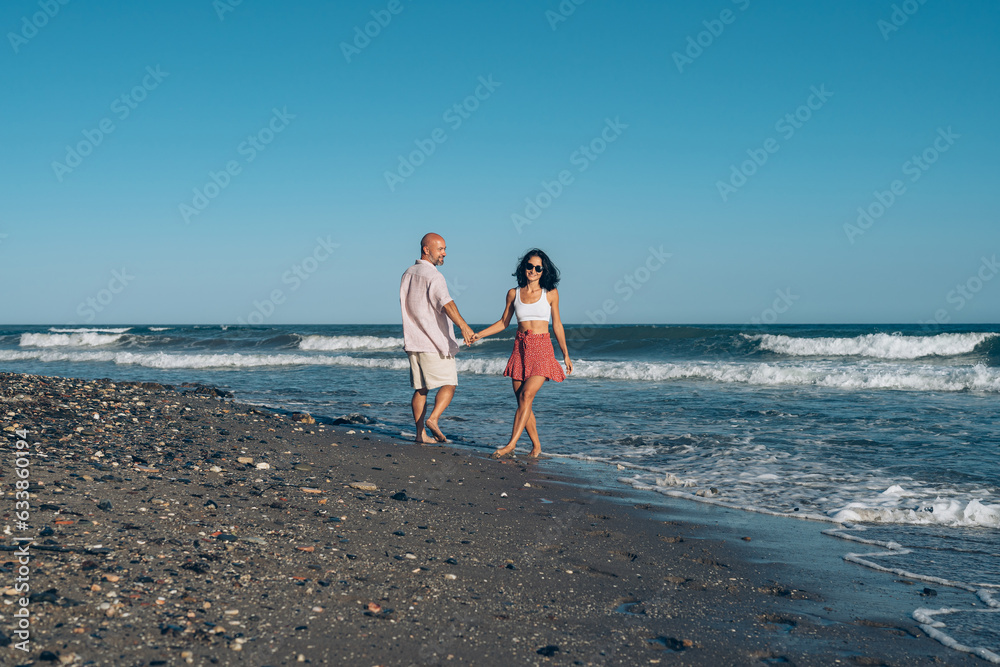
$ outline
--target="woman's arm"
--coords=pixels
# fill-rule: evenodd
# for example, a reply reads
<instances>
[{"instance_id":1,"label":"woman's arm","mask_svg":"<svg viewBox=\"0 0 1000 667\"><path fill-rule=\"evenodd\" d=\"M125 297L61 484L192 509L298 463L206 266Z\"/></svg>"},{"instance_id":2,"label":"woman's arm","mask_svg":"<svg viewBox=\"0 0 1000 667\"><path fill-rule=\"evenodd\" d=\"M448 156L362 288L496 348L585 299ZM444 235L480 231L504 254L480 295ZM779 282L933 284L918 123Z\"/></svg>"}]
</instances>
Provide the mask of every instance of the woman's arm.
<instances>
[{"instance_id":1,"label":"woman's arm","mask_svg":"<svg viewBox=\"0 0 1000 667\"><path fill-rule=\"evenodd\" d=\"M573 369L573 365L568 352L564 330L559 311L559 297L557 289L552 289L548 294L552 312L552 327L563 356L567 374L571 374Z\"/></svg>"},{"instance_id":2,"label":"woman's arm","mask_svg":"<svg viewBox=\"0 0 1000 667\"><path fill-rule=\"evenodd\" d=\"M473 340L478 340L502 331L508 327L514 311L513 303L517 287L508 291L504 310L500 320L479 332L473 335Z\"/></svg>"}]
</instances>

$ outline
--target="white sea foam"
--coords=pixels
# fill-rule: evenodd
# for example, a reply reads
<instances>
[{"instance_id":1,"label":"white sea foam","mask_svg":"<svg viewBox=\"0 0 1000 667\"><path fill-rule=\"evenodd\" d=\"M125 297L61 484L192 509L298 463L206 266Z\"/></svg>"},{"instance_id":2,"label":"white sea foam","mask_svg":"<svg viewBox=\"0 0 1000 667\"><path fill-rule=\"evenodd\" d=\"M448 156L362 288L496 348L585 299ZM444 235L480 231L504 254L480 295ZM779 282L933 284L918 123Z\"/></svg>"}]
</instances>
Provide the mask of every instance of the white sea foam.
<instances>
[{"instance_id":1,"label":"white sea foam","mask_svg":"<svg viewBox=\"0 0 1000 667\"><path fill-rule=\"evenodd\" d=\"M51 327L48 331L55 333L124 333L130 330L132 327L116 328L59 328Z\"/></svg>"},{"instance_id":2,"label":"white sea foam","mask_svg":"<svg viewBox=\"0 0 1000 667\"><path fill-rule=\"evenodd\" d=\"M950 356L968 354L985 341L1000 335L996 333L946 333L929 336L906 336L895 334L876 333L849 338L810 338L768 334L756 335L743 334L747 339L759 342L761 349L791 356L855 356L888 359L913 359L931 356Z\"/></svg>"},{"instance_id":3,"label":"white sea foam","mask_svg":"<svg viewBox=\"0 0 1000 667\"><path fill-rule=\"evenodd\" d=\"M345 366L375 368L402 369L410 367L405 359L361 359L344 356L289 354L244 354L240 353L210 354L142 353L101 351L89 352L6 350L0 350L0 360L38 360L44 362L108 362L120 365L135 365L152 368L190 368L194 369L211 368L242 368L309 365Z\"/></svg>"},{"instance_id":4,"label":"white sea foam","mask_svg":"<svg viewBox=\"0 0 1000 667\"><path fill-rule=\"evenodd\" d=\"M902 365L885 362L862 362L850 364L819 361L785 362L772 364L751 362L691 362L685 363L598 361L577 360L572 378L616 379L655 382L682 380L699 380L765 386L809 386L869 390L888 389L947 392L968 391L1000 393L1000 369L983 365L969 366ZM409 367L405 358L369 358L354 356L311 355L294 353L254 354L235 353L223 354L136 353L130 352L105 353L99 358L85 352L68 352L56 356L36 350L0 351L0 359L81 362L103 361L160 368L222 368L303 365L328 365L396 369ZM93 347L114 342L122 334L22 334L21 347ZM458 358L457 365L460 372L500 376L506 364L506 357L471 356Z\"/></svg>"},{"instance_id":5,"label":"white sea foam","mask_svg":"<svg viewBox=\"0 0 1000 667\"><path fill-rule=\"evenodd\" d=\"M966 499L959 497L943 498L939 497L914 507L911 499L906 497L917 494L907 494L907 496L895 496L901 499L906 498L908 506L891 505L887 507L883 502L876 505L863 501L856 501L831 514L832 518L839 522L892 523L996 528L1000 527L1000 504L985 504L976 498Z\"/></svg>"},{"instance_id":6,"label":"white sea foam","mask_svg":"<svg viewBox=\"0 0 1000 667\"><path fill-rule=\"evenodd\" d=\"M376 350L398 348L403 346L403 338L366 336L335 336L309 335L303 337L298 346L300 350L317 351L358 350Z\"/></svg>"},{"instance_id":7,"label":"white sea foam","mask_svg":"<svg viewBox=\"0 0 1000 667\"><path fill-rule=\"evenodd\" d=\"M849 364L823 361L768 363L750 362L698 362L676 363L656 362L580 361L575 362L574 377L619 379L657 382L675 380L709 380L719 382L766 386L795 385L867 390L888 389L953 392L962 391L1000 392L1000 369L979 364L972 366L903 365L880 362L861 362Z\"/></svg>"},{"instance_id":8,"label":"white sea foam","mask_svg":"<svg viewBox=\"0 0 1000 667\"><path fill-rule=\"evenodd\" d=\"M752 436L720 440L718 435L683 435L658 442L662 450L670 449L669 466L658 464L633 464L623 460L617 449L587 452L587 458L623 465L635 474L620 480L637 488L675 497L761 513L839 523L856 522L989 528L1000 528L1000 505L995 494L979 485L948 485L887 476L883 471L844 466L835 453L817 458L816 445L804 442L788 451L774 450L760 444Z\"/></svg>"},{"instance_id":9,"label":"white sea foam","mask_svg":"<svg viewBox=\"0 0 1000 667\"><path fill-rule=\"evenodd\" d=\"M163 331L172 329L172 327L152 327L153 326L149 327L150 332L151 331Z\"/></svg>"},{"instance_id":10,"label":"white sea foam","mask_svg":"<svg viewBox=\"0 0 1000 667\"><path fill-rule=\"evenodd\" d=\"M93 347L107 345L114 343L121 339L125 330L117 333L98 333L97 330L74 333L25 333L21 334L19 346L24 347Z\"/></svg>"}]
</instances>

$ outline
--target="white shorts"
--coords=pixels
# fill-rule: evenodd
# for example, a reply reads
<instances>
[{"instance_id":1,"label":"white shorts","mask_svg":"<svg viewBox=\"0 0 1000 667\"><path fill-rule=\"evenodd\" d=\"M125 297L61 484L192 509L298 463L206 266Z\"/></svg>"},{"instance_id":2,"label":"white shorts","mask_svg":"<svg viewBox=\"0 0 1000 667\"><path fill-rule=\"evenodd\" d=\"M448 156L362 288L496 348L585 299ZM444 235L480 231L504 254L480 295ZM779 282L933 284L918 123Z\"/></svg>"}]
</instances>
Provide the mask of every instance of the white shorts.
<instances>
[{"instance_id":1,"label":"white shorts","mask_svg":"<svg viewBox=\"0 0 1000 667\"><path fill-rule=\"evenodd\" d=\"M457 385L457 368L454 356L446 356L436 352L407 352L410 364L410 377L411 387L416 390L425 389L430 390L449 385Z\"/></svg>"}]
</instances>

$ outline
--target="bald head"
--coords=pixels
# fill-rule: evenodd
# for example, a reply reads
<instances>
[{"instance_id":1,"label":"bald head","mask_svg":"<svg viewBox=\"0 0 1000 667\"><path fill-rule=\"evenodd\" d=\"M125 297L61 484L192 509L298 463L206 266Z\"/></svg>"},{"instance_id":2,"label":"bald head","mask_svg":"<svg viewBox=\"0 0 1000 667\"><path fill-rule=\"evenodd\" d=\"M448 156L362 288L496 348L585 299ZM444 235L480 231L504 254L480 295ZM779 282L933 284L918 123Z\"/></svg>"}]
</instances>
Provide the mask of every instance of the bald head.
<instances>
[{"instance_id":1,"label":"bald head","mask_svg":"<svg viewBox=\"0 0 1000 667\"><path fill-rule=\"evenodd\" d=\"M443 237L435 233L426 233L421 240L421 259L429 262L436 266L442 265L446 254L446 245Z\"/></svg>"}]
</instances>

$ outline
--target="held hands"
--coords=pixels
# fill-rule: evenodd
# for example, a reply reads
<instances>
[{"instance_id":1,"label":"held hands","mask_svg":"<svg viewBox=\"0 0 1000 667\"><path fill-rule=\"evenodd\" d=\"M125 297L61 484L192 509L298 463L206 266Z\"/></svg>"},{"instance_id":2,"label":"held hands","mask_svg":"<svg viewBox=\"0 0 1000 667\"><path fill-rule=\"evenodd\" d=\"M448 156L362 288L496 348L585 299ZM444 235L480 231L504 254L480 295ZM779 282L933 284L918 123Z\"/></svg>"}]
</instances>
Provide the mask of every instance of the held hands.
<instances>
[{"instance_id":1,"label":"held hands","mask_svg":"<svg viewBox=\"0 0 1000 667\"><path fill-rule=\"evenodd\" d=\"M467 346L471 346L476 339L476 335L471 328L467 325L461 327L463 337L464 341Z\"/></svg>"}]
</instances>

